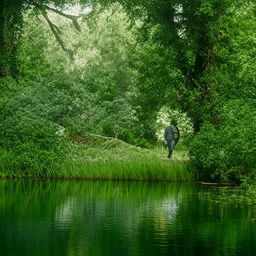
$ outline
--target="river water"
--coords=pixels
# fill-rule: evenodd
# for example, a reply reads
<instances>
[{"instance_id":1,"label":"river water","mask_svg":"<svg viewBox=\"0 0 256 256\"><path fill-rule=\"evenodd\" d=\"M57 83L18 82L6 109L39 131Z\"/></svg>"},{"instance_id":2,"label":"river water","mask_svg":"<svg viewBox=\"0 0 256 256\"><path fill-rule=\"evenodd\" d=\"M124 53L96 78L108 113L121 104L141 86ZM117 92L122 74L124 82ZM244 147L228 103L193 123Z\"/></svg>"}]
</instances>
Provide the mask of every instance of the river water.
<instances>
[{"instance_id":1,"label":"river water","mask_svg":"<svg viewBox=\"0 0 256 256\"><path fill-rule=\"evenodd\" d=\"M2 256L66 256L109 256L141 255L145 256L170 255L182 255L186 256L199 255L229 256L236 255L256 255L256 221L250 220L256 217L255 206L240 202L234 189L195 184L143 183L83 181L20 181L0 180L0 248Z\"/></svg>"}]
</instances>

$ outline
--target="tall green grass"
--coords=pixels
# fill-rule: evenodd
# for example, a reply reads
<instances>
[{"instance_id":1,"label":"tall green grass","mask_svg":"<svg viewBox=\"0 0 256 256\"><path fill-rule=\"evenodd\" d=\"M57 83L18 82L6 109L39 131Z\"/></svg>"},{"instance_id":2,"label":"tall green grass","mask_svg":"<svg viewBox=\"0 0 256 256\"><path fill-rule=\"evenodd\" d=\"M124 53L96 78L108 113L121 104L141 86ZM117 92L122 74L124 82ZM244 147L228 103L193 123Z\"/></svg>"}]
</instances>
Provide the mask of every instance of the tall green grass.
<instances>
[{"instance_id":1,"label":"tall green grass","mask_svg":"<svg viewBox=\"0 0 256 256\"><path fill-rule=\"evenodd\" d=\"M188 182L197 180L196 172L189 168L188 161L183 151L175 151L172 159L166 158L167 150L158 148L154 149L144 149L124 143L104 141L103 143L91 144L90 145L83 143L71 143L67 146L69 147L68 154L62 163L48 168L45 170L12 170L10 167L3 171L2 168L0 174L3 177L33 177L72 179L86 179L109 180L125 180L148 181L188 181Z\"/></svg>"},{"instance_id":2,"label":"tall green grass","mask_svg":"<svg viewBox=\"0 0 256 256\"><path fill-rule=\"evenodd\" d=\"M185 155L180 152L175 152L172 160L166 157L166 151L162 149L157 149L151 150L125 145L120 145L116 147L105 149L102 147L97 147L83 148L85 147L77 144L77 148L70 154L70 158L66 160L58 170L49 171L48 175L52 177L92 179L123 180L130 180L165 181L194 181L197 179L196 172L190 169ZM78 152L77 156L74 152Z\"/></svg>"},{"instance_id":3,"label":"tall green grass","mask_svg":"<svg viewBox=\"0 0 256 256\"><path fill-rule=\"evenodd\" d=\"M195 181L196 177L195 173L189 170L189 168L183 163L179 161L175 161L168 163L165 161L144 159L140 162L129 162L125 163L110 161L107 163L95 163L83 161L79 162L67 162L58 170L51 171L48 175L54 177L73 178L96 179L123 180L138 180L161 181Z\"/></svg>"}]
</instances>

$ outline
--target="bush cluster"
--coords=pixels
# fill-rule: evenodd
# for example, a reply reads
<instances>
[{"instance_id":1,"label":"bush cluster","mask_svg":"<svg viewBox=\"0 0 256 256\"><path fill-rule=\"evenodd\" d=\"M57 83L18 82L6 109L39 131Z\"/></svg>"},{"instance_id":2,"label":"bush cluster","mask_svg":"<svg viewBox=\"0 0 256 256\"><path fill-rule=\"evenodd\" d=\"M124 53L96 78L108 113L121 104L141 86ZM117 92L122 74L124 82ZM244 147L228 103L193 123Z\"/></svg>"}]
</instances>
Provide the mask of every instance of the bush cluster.
<instances>
[{"instance_id":1,"label":"bush cluster","mask_svg":"<svg viewBox=\"0 0 256 256\"><path fill-rule=\"evenodd\" d=\"M101 99L101 95L91 92L86 84L77 77L70 74L65 75L64 73L57 73L51 76L41 77L39 81L20 81L20 88L14 92L4 96L0 104L0 170L14 172L18 169L22 173L36 173L41 174L49 170L58 166L65 154L65 143L68 143L66 133L71 132L81 132L98 133L108 136L117 137L129 143L136 144L134 134L136 119L136 113L125 98L117 97L110 101ZM12 81L5 81L6 84L15 83Z\"/></svg>"},{"instance_id":2,"label":"bush cluster","mask_svg":"<svg viewBox=\"0 0 256 256\"><path fill-rule=\"evenodd\" d=\"M239 182L250 182L250 177L255 176L256 170L255 165L256 167L256 139L255 135L256 125L256 101L247 102L239 100L231 100L223 108L222 114L220 116L220 122L219 126L214 125L207 123L204 124L201 131L196 135L190 146L190 153L193 163L200 169L202 178L210 177L218 181L241 183Z\"/></svg>"},{"instance_id":3,"label":"bush cluster","mask_svg":"<svg viewBox=\"0 0 256 256\"><path fill-rule=\"evenodd\" d=\"M42 175L54 168L58 166L58 164L64 155L64 135L59 133L57 126L47 120L29 117L25 115L20 115L15 112L12 116L6 117L5 115L5 120L2 119L0 125L0 145L1 149L0 154L0 171L5 173L8 172L13 173L14 170L17 175L31 174Z\"/></svg>"}]
</instances>

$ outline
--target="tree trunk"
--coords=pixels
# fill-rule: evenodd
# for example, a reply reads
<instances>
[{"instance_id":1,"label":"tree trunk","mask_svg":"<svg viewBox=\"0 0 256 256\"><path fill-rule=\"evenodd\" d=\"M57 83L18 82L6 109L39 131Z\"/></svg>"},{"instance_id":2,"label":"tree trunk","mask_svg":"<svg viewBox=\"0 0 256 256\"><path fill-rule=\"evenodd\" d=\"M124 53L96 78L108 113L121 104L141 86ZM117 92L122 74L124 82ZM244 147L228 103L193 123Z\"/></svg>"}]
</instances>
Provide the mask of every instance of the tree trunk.
<instances>
[{"instance_id":1,"label":"tree trunk","mask_svg":"<svg viewBox=\"0 0 256 256\"><path fill-rule=\"evenodd\" d=\"M18 73L17 64L17 50L18 36L22 19L21 15L22 5L22 1L6 0L1 0L0 3L0 77L17 77Z\"/></svg>"}]
</instances>

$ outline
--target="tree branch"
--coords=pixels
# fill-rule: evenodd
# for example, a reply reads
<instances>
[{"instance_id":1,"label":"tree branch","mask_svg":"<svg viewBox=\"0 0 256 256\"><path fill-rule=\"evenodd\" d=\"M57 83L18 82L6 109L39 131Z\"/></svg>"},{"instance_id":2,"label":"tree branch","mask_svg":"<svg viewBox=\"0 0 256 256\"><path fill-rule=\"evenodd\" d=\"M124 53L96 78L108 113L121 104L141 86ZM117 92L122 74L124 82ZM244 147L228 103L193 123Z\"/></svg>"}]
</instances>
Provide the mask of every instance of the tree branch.
<instances>
[{"instance_id":1,"label":"tree branch","mask_svg":"<svg viewBox=\"0 0 256 256\"><path fill-rule=\"evenodd\" d=\"M67 14L57 9L50 7L46 5L35 3L33 3L33 5L39 8L44 10L48 10L56 13L66 18L71 20L74 26L77 31L81 32L81 28L77 20L80 16L78 16Z\"/></svg>"},{"instance_id":2,"label":"tree branch","mask_svg":"<svg viewBox=\"0 0 256 256\"><path fill-rule=\"evenodd\" d=\"M45 18L49 26L57 41L61 47L63 51L65 51L68 55L71 61L73 62L74 60L74 55L73 51L67 48L66 47L62 39L59 34L59 30L60 31L58 27L50 21L46 13L47 12L42 12L43 17Z\"/></svg>"},{"instance_id":3,"label":"tree branch","mask_svg":"<svg viewBox=\"0 0 256 256\"><path fill-rule=\"evenodd\" d=\"M51 7L44 5L41 6L44 7L46 9L56 13L69 19L72 20L73 24L77 31L81 32L81 29L79 24L77 20L80 16L78 16L66 14L61 11Z\"/></svg>"}]
</instances>

